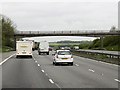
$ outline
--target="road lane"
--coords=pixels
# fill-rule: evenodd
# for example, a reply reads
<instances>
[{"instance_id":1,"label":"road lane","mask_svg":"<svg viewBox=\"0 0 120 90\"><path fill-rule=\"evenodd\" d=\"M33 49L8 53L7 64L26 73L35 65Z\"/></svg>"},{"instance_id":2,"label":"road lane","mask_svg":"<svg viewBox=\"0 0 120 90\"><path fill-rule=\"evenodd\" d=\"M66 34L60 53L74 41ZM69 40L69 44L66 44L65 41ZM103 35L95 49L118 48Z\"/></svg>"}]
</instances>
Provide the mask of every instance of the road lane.
<instances>
[{"instance_id":1,"label":"road lane","mask_svg":"<svg viewBox=\"0 0 120 90\"><path fill-rule=\"evenodd\" d=\"M84 57L84 61L79 59L79 57L75 57L74 59L74 63L75 63L80 66L76 66L75 64L72 66L54 66L52 65L53 59L52 55L50 53L49 57L48 55L38 55L36 51L34 54L34 56L36 60L41 66L41 67L44 71L44 72L48 74L48 76L54 80L61 88L118 88L118 84L119 83L115 82L114 78L117 77L117 71L116 67L112 69L109 68L109 66L102 67L102 63L97 64L92 61L88 60L88 62ZM105 73L107 76L107 73L110 74L108 77L104 77L104 72L107 72ZM95 72L90 72L89 69L95 69ZM96 68L102 68L100 70L96 71ZM108 72L105 70L109 70ZM93 68L94 66L95 68ZM90 62L92 63L89 63ZM93 64L93 67L92 66Z\"/></svg>"},{"instance_id":2,"label":"road lane","mask_svg":"<svg viewBox=\"0 0 120 90\"><path fill-rule=\"evenodd\" d=\"M37 66L37 65L32 58L20 58L16 59L15 56L13 57L5 63L2 66L2 87L5 88L57 88L57 86L49 82L49 78L45 76L46 75L42 72L41 71L40 67Z\"/></svg>"},{"instance_id":3,"label":"road lane","mask_svg":"<svg viewBox=\"0 0 120 90\"><path fill-rule=\"evenodd\" d=\"M79 66L86 67L93 69L97 72L95 73L101 74L105 73L103 74L108 78L112 79L114 76L114 78L118 78L118 70L119 70L117 66L114 66L101 63L96 61L96 62L91 59L84 58L82 57L74 56L75 62L79 64Z\"/></svg>"},{"instance_id":4,"label":"road lane","mask_svg":"<svg viewBox=\"0 0 120 90\"><path fill-rule=\"evenodd\" d=\"M118 68L114 66L108 65L93 61L89 60L89 59L76 56L74 56L74 65L72 66L62 65L64 66L54 66L52 65L53 59L53 57L50 52L50 55L38 55L37 51L34 51L33 54L34 58L33 59L29 58L22 58L16 59L15 56L13 57L5 63L4 63L2 67L3 69L2 73L3 77L3 88L59 88L57 87L62 88L118 88ZM39 67L38 65L39 63Z\"/></svg>"}]
</instances>

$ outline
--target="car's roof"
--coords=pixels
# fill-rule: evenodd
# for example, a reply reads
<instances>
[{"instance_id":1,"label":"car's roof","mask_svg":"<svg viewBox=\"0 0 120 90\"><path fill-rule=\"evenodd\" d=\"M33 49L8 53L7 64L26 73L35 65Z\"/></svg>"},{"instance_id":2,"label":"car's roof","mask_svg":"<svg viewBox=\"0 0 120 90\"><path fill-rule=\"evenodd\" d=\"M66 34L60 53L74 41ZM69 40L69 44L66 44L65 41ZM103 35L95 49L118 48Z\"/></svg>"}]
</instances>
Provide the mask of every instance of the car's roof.
<instances>
[{"instance_id":1,"label":"car's roof","mask_svg":"<svg viewBox=\"0 0 120 90\"><path fill-rule=\"evenodd\" d=\"M62 51L71 51L69 50L56 50L57 52Z\"/></svg>"}]
</instances>

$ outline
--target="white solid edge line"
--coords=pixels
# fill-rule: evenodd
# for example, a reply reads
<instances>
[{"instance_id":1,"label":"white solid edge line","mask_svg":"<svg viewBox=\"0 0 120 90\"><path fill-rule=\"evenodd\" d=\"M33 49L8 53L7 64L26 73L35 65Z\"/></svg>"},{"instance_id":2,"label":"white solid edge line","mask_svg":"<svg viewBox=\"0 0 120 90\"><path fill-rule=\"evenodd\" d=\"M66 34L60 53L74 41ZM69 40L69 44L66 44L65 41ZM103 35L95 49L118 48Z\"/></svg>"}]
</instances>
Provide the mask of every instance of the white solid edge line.
<instances>
[{"instance_id":1,"label":"white solid edge line","mask_svg":"<svg viewBox=\"0 0 120 90\"><path fill-rule=\"evenodd\" d=\"M94 72L96 72L94 70L90 69L89 70L89 71Z\"/></svg>"},{"instance_id":2,"label":"white solid edge line","mask_svg":"<svg viewBox=\"0 0 120 90\"><path fill-rule=\"evenodd\" d=\"M44 72L44 70L40 70L43 72Z\"/></svg>"},{"instance_id":3,"label":"white solid edge line","mask_svg":"<svg viewBox=\"0 0 120 90\"><path fill-rule=\"evenodd\" d=\"M52 79L49 79L49 80L53 85L54 81L53 83Z\"/></svg>"},{"instance_id":4,"label":"white solid edge line","mask_svg":"<svg viewBox=\"0 0 120 90\"><path fill-rule=\"evenodd\" d=\"M119 65L107 63L105 62L100 61L98 62L103 63L109 65L117 66L118 68Z\"/></svg>"},{"instance_id":5,"label":"white solid edge line","mask_svg":"<svg viewBox=\"0 0 120 90\"><path fill-rule=\"evenodd\" d=\"M116 79L114 79L115 81L120 82L120 80Z\"/></svg>"},{"instance_id":6,"label":"white solid edge line","mask_svg":"<svg viewBox=\"0 0 120 90\"><path fill-rule=\"evenodd\" d=\"M16 54L13 54L7 58L1 62L0 61L0 65L1 65L7 61L8 60Z\"/></svg>"}]
</instances>

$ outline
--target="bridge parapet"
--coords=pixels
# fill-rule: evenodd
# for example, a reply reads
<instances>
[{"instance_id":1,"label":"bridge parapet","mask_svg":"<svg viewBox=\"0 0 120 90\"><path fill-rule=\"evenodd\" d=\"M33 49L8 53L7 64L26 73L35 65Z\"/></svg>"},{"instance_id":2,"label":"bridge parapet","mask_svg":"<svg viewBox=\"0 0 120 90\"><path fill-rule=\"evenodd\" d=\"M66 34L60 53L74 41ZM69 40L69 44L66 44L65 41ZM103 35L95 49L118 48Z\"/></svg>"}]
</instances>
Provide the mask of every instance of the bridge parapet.
<instances>
[{"instance_id":1,"label":"bridge parapet","mask_svg":"<svg viewBox=\"0 0 120 90\"><path fill-rule=\"evenodd\" d=\"M114 32L110 32L107 30L102 31L104 30L85 30L81 31L77 30L79 31L16 31L15 34L47 34L45 33L50 34L48 33L53 34L58 34L60 33L65 34L63 33L67 34L71 34L84 33L112 33Z\"/></svg>"},{"instance_id":2,"label":"bridge parapet","mask_svg":"<svg viewBox=\"0 0 120 90\"><path fill-rule=\"evenodd\" d=\"M27 35L32 36L50 36L48 35L53 36L55 35L56 37L57 35L60 36L61 35L62 36L66 36L64 35L69 36L71 35L74 36L72 35L77 36L95 36L108 35L120 35L120 33L116 32L109 32L109 30L85 30L79 31L81 30L75 31L71 31L73 30L69 31L17 31L15 32L15 36L20 36L18 35L22 36L23 34L23 36Z\"/></svg>"}]
</instances>

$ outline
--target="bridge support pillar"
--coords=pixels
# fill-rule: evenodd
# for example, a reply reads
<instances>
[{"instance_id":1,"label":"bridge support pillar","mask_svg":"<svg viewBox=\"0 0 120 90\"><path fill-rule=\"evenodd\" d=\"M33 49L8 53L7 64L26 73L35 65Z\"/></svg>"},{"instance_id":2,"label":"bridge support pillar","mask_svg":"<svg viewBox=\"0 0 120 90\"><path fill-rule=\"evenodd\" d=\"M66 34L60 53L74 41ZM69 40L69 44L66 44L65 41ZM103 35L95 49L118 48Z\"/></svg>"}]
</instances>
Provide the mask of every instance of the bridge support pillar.
<instances>
[{"instance_id":1,"label":"bridge support pillar","mask_svg":"<svg viewBox=\"0 0 120 90\"><path fill-rule=\"evenodd\" d=\"M100 36L101 45L101 49L103 49L103 36Z\"/></svg>"}]
</instances>

